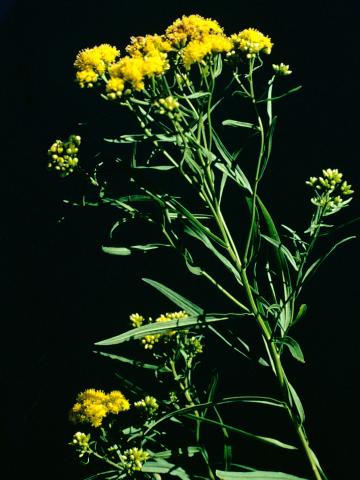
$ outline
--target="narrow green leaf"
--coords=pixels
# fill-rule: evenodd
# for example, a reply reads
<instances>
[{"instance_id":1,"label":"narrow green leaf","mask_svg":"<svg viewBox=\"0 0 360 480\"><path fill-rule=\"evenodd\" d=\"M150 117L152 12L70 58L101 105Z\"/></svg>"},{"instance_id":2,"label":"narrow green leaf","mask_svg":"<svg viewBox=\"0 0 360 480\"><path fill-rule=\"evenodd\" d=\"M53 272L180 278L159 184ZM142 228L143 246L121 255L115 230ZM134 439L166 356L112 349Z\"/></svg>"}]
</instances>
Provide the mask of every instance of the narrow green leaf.
<instances>
[{"instance_id":1,"label":"narrow green leaf","mask_svg":"<svg viewBox=\"0 0 360 480\"><path fill-rule=\"evenodd\" d=\"M307 311L307 305L305 304L301 304L299 308L298 312L295 319L292 324L293 325L302 319L305 315Z\"/></svg>"},{"instance_id":2,"label":"narrow green leaf","mask_svg":"<svg viewBox=\"0 0 360 480\"><path fill-rule=\"evenodd\" d=\"M239 121L235 120L227 119L222 122L223 127L224 126L239 127L253 129L257 129L257 128L254 124L246 122Z\"/></svg>"},{"instance_id":3,"label":"narrow green leaf","mask_svg":"<svg viewBox=\"0 0 360 480\"><path fill-rule=\"evenodd\" d=\"M122 247L107 247L103 246L101 247L103 252L108 254L113 255L126 256L131 255L132 251L128 248Z\"/></svg>"},{"instance_id":4,"label":"narrow green leaf","mask_svg":"<svg viewBox=\"0 0 360 480\"><path fill-rule=\"evenodd\" d=\"M155 166L138 166L134 168L139 169L146 169L162 171L167 171L176 168L175 166L171 165L159 165Z\"/></svg>"},{"instance_id":5,"label":"narrow green leaf","mask_svg":"<svg viewBox=\"0 0 360 480\"><path fill-rule=\"evenodd\" d=\"M185 311L189 314L194 316L203 314L203 309L186 298L169 288L157 281L151 279L145 278L141 278L144 282L150 285L159 291L168 298L176 305Z\"/></svg>"},{"instance_id":6,"label":"narrow green leaf","mask_svg":"<svg viewBox=\"0 0 360 480\"><path fill-rule=\"evenodd\" d=\"M207 418L203 417L199 418L198 416L190 414L185 414L184 416L191 419L218 426L242 435L253 440L268 444L281 448L292 450L297 450L297 447L290 445L273 438L254 434L221 422Z\"/></svg>"},{"instance_id":7,"label":"narrow green leaf","mask_svg":"<svg viewBox=\"0 0 360 480\"><path fill-rule=\"evenodd\" d=\"M291 337L287 336L278 339L276 339L276 343L281 344L287 346L292 356L297 360L302 363L305 363L303 353L299 344L296 340Z\"/></svg>"},{"instance_id":8,"label":"narrow green leaf","mask_svg":"<svg viewBox=\"0 0 360 480\"><path fill-rule=\"evenodd\" d=\"M286 247L278 240L276 240L266 235L262 234L261 233L261 237L277 248L282 251L282 252L288 260L289 262L296 271L298 271L298 267L295 259L287 247Z\"/></svg>"},{"instance_id":9,"label":"narrow green leaf","mask_svg":"<svg viewBox=\"0 0 360 480\"><path fill-rule=\"evenodd\" d=\"M296 391L289 381L287 381L288 388L290 397L289 398L291 402L295 404L301 423L303 423L305 419L305 413L300 399Z\"/></svg>"},{"instance_id":10,"label":"narrow green leaf","mask_svg":"<svg viewBox=\"0 0 360 480\"><path fill-rule=\"evenodd\" d=\"M108 353L106 352L98 351L94 351L94 353L107 357L114 360L120 361L124 363L130 364L134 366L152 370L158 370L159 368L157 365L151 364L146 363L138 360L131 359L126 357Z\"/></svg>"},{"instance_id":11,"label":"narrow green leaf","mask_svg":"<svg viewBox=\"0 0 360 480\"><path fill-rule=\"evenodd\" d=\"M242 472L232 472L216 470L217 477L221 480L235 480L239 479L240 480L244 479L261 480L306 480L305 478L292 475L281 472L260 471Z\"/></svg>"},{"instance_id":12,"label":"narrow green leaf","mask_svg":"<svg viewBox=\"0 0 360 480\"><path fill-rule=\"evenodd\" d=\"M209 323L224 321L229 317L209 315L201 315L199 316L192 316L180 319L169 320L165 322L156 322L129 330L121 334L95 343L95 345L114 345L122 343L126 341L139 339L148 335L163 334L169 331L187 329L192 326L203 326Z\"/></svg>"},{"instance_id":13,"label":"narrow green leaf","mask_svg":"<svg viewBox=\"0 0 360 480\"><path fill-rule=\"evenodd\" d=\"M348 241L356 238L356 236L350 236L343 239L338 242L324 255L315 261L307 270L304 275L302 281L302 285L308 277L313 275L324 261L334 252L336 248L340 246L342 244Z\"/></svg>"}]
</instances>

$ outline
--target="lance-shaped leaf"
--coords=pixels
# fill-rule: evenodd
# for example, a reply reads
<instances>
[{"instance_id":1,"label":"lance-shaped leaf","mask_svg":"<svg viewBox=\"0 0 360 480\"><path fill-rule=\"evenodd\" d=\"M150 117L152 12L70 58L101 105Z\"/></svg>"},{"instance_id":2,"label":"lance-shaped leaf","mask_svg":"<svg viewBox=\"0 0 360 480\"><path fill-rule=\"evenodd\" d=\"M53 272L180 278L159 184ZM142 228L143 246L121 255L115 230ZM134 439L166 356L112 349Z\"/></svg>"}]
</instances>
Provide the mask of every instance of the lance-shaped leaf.
<instances>
[{"instance_id":1,"label":"lance-shaped leaf","mask_svg":"<svg viewBox=\"0 0 360 480\"><path fill-rule=\"evenodd\" d=\"M149 364L138 360L131 359L127 357L121 356L100 351L94 351L94 353L107 357L111 359L115 360L132 365L138 367L153 370L159 370L159 366L153 364Z\"/></svg>"},{"instance_id":2,"label":"lance-shaped leaf","mask_svg":"<svg viewBox=\"0 0 360 480\"><path fill-rule=\"evenodd\" d=\"M261 233L261 237L265 239L268 242L280 250L281 250L284 255L295 270L298 271L298 267L295 259L287 247L286 247L278 240L276 240L266 235L262 234Z\"/></svg>"},{"instance_id":3,"label":"lance-shaped leaf","mask_svg":"<svg viewBox=\"0 0 360 480\"><path fill-rule=\"evenodd\" d=\"M229 318L225 316L219 316L212 314L207 315L192 316L180 319L169 320L165 322L156 322L136 328L130 330L119 335L95 343L95 345L114 345L122 343L126 341L138 339L142 338L148 335L163 334L170 331L185 329L194 326L203 326L209 323L224 321Z\"/></svg>"},{"instance_id":4,"label":"lance-shaped leaf","mask_svg":"<svg viewBox=\"0 0 360 480\"><path fill-rule=\"evenodd\" d=\"M287 346L292 356L297 360L302 363L305 363L305 361L303 353L299 344L296 340L289 336L284 336L284 337L277 339L276 338L276 343Z\"/></svg>"},{"instance_id":5,"label":"lance-shaped leaf","mask_svg":"<svg viewBox=\"0 0 360 480\"><path fill-rule=\"evenodd\" d=\"M221 480L242 480L246 479L259 480L308 480L303 477L294 476L294 475L281 472L262 471L240 472L236 472L224 471L216 470L217 477Z\"/></svg>"},{"instance_id":6,"label":"lance-shaped leaf","mask_svg":"<svg viewBox=\"0 0 360 480\"><path fill-rule=\"evenodd\" d=\"M203 314L204 310L200 307L189 300L168 287L154 280L146 278L141 278L144 282L150 285L159 291L173 302L177 306L189 314L194 316L198 315L198 316Z\"/></svg>"},{"instance_id":7,"label":"lance-shaped leaf","mask_svg":"<svg viewBox=\"0 0 360 480\"><path fill-rule=\"evenodd\" d=\"M126 256L130 255L134 252L132 251L137 251L145 253L148 251L156 249L160 247L168 247L170 246L166 244L156 243L152 243L154 244L139 245L135 245L128 247L110 247L102 246L102 251L105 253L113 255Z\"/></svg>"},{"instance_id":8,"label":"lance-shaped leaf","mask_svg":"<svg viewBox=\"0 0 360 480\"><path fill-rule=\"evenodd\" d=\"M222 121L222 125L225 126L238 127L252 129L258 129L258 127L252 123L240 121L229 119Z\"/></svg>"}]
</instances>

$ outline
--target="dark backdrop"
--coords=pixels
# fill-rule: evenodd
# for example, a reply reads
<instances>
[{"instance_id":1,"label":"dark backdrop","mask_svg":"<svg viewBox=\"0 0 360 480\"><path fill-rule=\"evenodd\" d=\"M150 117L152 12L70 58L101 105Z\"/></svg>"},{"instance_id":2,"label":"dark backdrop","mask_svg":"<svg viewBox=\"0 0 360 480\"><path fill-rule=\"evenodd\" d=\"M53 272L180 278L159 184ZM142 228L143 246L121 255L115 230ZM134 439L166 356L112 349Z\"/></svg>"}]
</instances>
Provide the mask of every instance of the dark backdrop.
<instances>
[{"instance_id":1,"label":"dark backdrop","mask_svg":"<svg viewBox=\"0 0 360 480\"><path fill-rule=\"evenodd\" d=\"M93 156L102 149L100 139L108 133L127 131L108 104L83 92L74 84L72 63L76 53L82 48L105 42L124 47L130 35L159 32L181 14L197 13L217 19L229 33L252 25L270 36L275 44L273 52L274 61L290 63L294 72L292 80L305 86L302 91L279 106L280 118L269 177L264 189L277 216L283 222L301 229L309 213L307 192L303 181L324 167L341 168L359 193L358 118L358 85L359 65L357 19L350 2L251 2L208 2L152 1L123 2L119 0L40 1L2 0L1 9L1 189L1 289L2 297L1 386L1 451L4 455L0 470L15 479L26 478L31 474L38 479L79 479L81 474L66 445L71 431L67 423L67 411L78 391L88 387L105 388L113 382L113 365L93 357L92 342L125 330L128 314L134 311L157 312L168 309L169 303L141 283L140 277L147 276L160 280L189 295L196 289L200 298L207 299L206 291L196 278L190 278L178 259L166 258L166 266L159 255L120 259L102 254L99 247L106 239L112 219L96 211L74 210L63 207L62 199L75 195L79 186L74 180L57 181L46 172L46 150L54 138L63 138L75 131L79 122L84 123L81 133L87 142L86 150ZM358 417L358 399L354 391L358 380L358 350L359 242L346 245L331 258L307 291L310 313L295 333L303 343L307 364L292 367L293 381L304 401L312 444L333 480L356 476L358 444L351 440ZM359 210L359 197L355 197L347 215L355 217ZM235 374L235 384L243 381L241 369ZM356 223L351 232L359 230Z\"/></svg>"}]
</instances>

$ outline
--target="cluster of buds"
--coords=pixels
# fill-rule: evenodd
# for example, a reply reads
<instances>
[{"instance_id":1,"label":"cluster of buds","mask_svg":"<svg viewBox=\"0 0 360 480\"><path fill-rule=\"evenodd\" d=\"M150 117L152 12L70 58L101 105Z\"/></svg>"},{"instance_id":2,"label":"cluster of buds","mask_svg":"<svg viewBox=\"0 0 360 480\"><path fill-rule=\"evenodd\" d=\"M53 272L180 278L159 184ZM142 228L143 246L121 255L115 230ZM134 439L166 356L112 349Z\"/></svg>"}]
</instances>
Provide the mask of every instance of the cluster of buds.
<instances>
[{"instance_id":1,"label":"cluster of buds","mask_svg":"<svg viewBox=\"0 0 360 480\"><path fill-rule=\"evenodd\" d=\"M188 339L186 346L189 354L189 355L193 357L203 352L203 346L201 342L200 338L193 336Z\"/></svg>"},{"instance_id":2,"label":"cluster of buds","mask_svg":"<svg viewBox=\"0 0 360 480\"><path fill-rule=\"evenodd\" d=\"M169 96L165 98L161 98L155 102L154 101L154 106L157 107L157 113L168 116L171 119L175 119L179 120L180 116L178 110L180 105L178 101L172 96Z\"/></svg>"},{"instance_id":3,"label":"cluster of buds","mask_svg":"<svg viewBox=\"0 0 360 480\"><path fill-rule=\"evenodd\" d=\"M134 402L134 407L138 409L141 413L145 413L148 417L152 416L156 412L159 407L159 406L155 397L147 395L145 398L140 400L141 401Z\"/></svg>"},{"instance_id":4,"label":"cluster of buds","mask_svg":"<svg viewBox=\"0 0 360 480\"><path fill-rule=\"evenodd\" d=\"M62 177L66 176L73 172L75 168L78 164L78 157L77 159L78 148L81 142L81 137L78 135L70 135L67 141L57 140L53 143L48 151L48 155L50 159L48 163L48 168L59 172Z\"/></svg>"},{"instance_id":5,"label":"cluster of buds","mask_svg":"<svg viewBox=\"0 0 360 480\"><path fill-rule=\"evenodd\" d=\"M76 448L79 453L79 458L83 457L86 453L91 453L91 450L89 444L90 438L90 434L86 435L85 433L81 432L76 432L73 437L72 441L70 444L76 447Z\"/></svg>"},{"instance_id":6,"label":"cluster of buds","mask_svg":"<svg viewBox=\"0 0 360 480\"><path fill-rule=\"evenodd\" d=\"M292 72L293 71L289 69L289 65L283 64L285 63L282 63L278 64L272 64L272 67L275 73L276 74L280 76L286 76L291 74Z\"/></svg>"},{"instance_id":7,"label":"cluster of buds","mask_svg":"<svg viewBox=\"0 0 360 480\"><path fill-rule=\"evenodd\" d=\"M150 458L149 453L140 448L135 447L127 450L120 457L124 467L129 474L135 471L142 471L143 463Z\"/></svg>"},{"instance_id":8,"label":"cluster of buds","mask_svg":"<svg viewBox=\"0 0 360 480\"><path fill-rule=\"evenodd\" d=\"M311 199L312 203L317 206L323 208L324 215L335 213L350 202L351 198L344 200L343 196L349 196L354 192L348 182L342 180L343 174L338 171L338 169L330 169L322 170L323 176L317 177L310 177L306 184L313 188L316 196Z\"/></svg>"}]
</instances>

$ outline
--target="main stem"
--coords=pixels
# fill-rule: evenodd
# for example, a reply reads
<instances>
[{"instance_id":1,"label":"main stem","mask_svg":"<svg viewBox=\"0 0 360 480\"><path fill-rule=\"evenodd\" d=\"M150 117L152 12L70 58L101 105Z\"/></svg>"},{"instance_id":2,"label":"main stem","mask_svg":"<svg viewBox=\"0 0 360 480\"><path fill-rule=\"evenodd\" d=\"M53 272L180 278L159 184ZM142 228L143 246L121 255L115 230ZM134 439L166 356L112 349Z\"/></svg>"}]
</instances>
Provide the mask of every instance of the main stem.
<instances>
[{"instance_id":1,"label":"main stem","mask_svg":"<svg viewBox=\"0 0 360 480\"><path fill-rule=\"evenodd\" d=\"M281 361L280 354L272 337L271 329L266 321L262 317L255 302L246 270L243 266L227 226L218 206L216 220L225 242L227 246L227 249L238 270L242 280L248 301L250 305L250 309L256 319L267 344L283 398L286 404L290 419L295 430L298 436L316 480L323 480L315 461L307 439L303 425L299 422L298 415L293 410L290 404L289 393L286 377Z\"/></svg>"}]
</instances>

